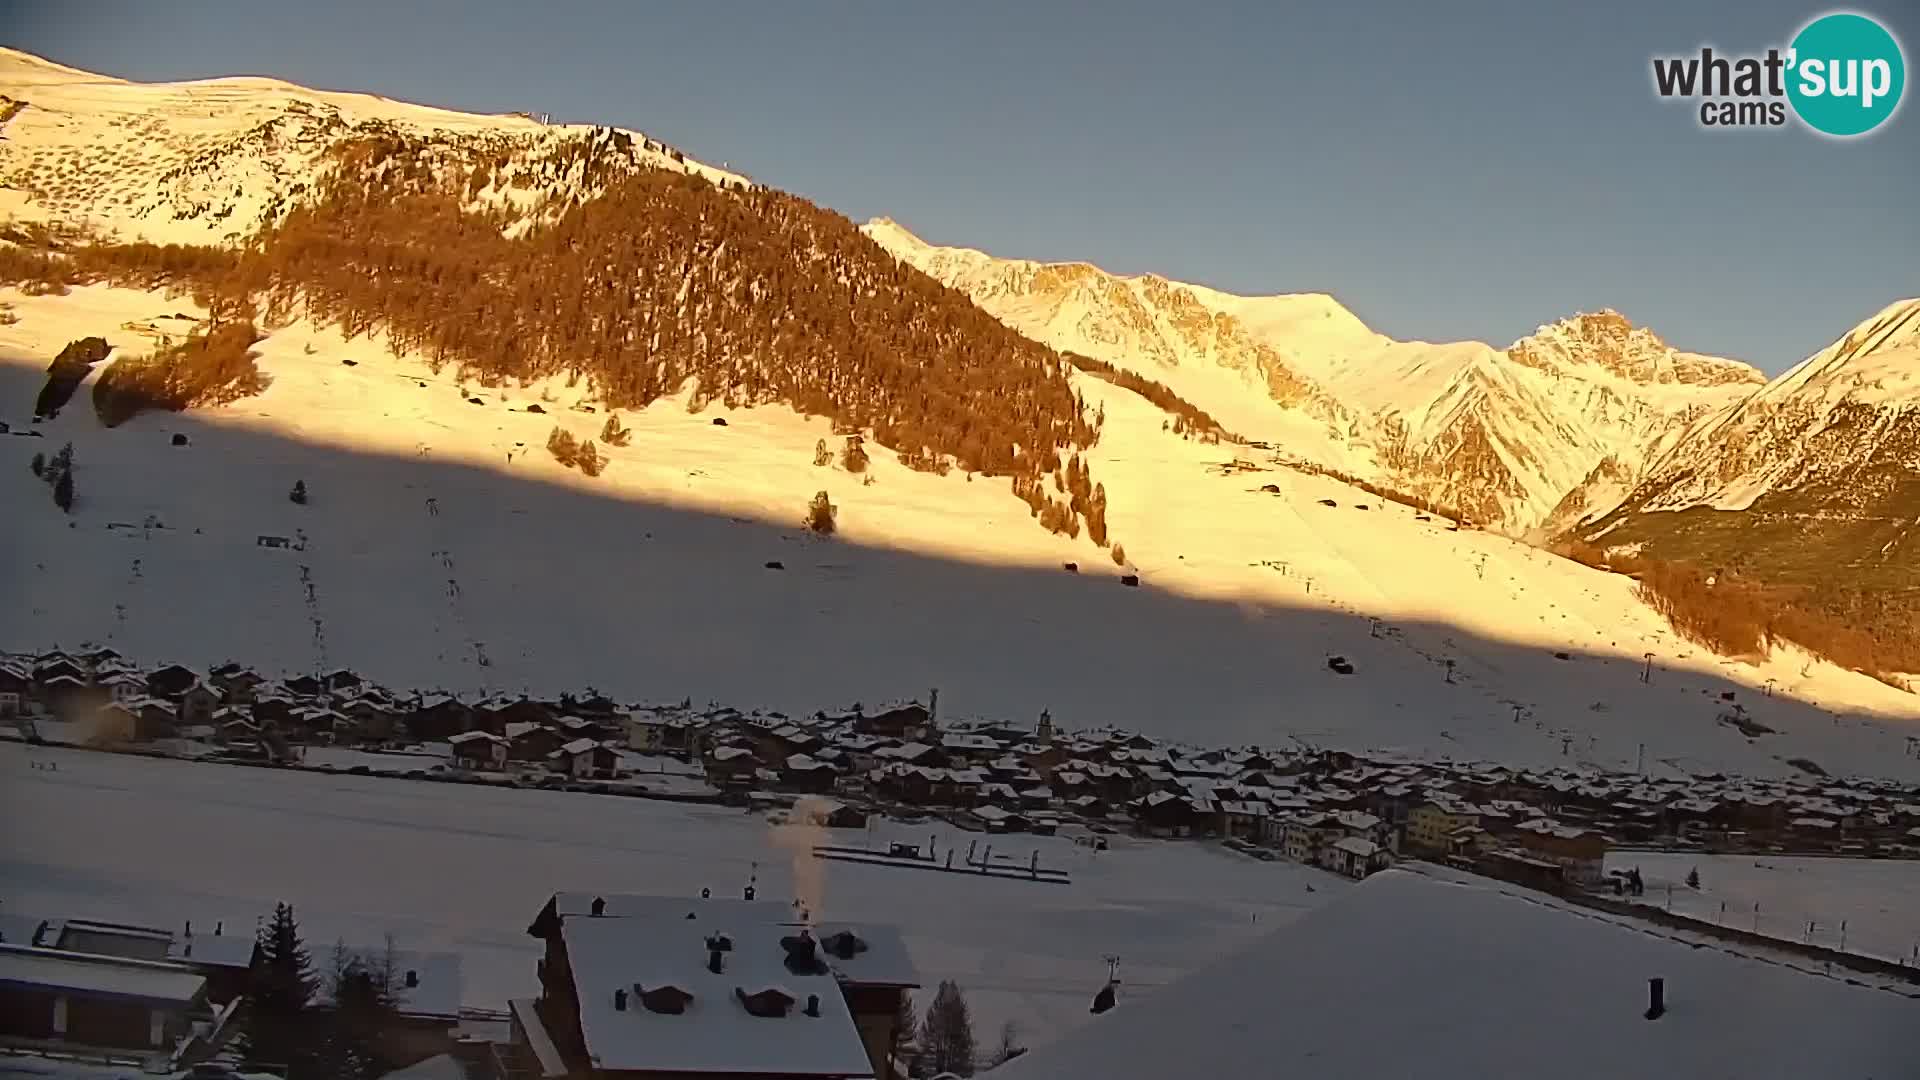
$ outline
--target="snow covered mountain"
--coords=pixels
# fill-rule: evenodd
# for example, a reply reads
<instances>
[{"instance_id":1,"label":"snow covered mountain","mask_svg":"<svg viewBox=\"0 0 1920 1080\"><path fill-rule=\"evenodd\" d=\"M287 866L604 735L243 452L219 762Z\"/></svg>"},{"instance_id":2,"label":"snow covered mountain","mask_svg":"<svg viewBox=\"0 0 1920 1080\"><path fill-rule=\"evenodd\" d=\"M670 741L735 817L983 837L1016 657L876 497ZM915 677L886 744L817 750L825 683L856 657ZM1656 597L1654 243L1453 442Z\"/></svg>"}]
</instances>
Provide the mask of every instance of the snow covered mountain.
<instances>
[{"instance_id":1,"label":"snow covered mountain","mask_svg":"<svg viewBox=\"0 0 1920 1080\"><path fill-rule=\"evenodd\" d=\"M1776 581L1920 589L1920 298L1893 303L1765 387L1691 424L1619 501L1574 529L1584 539L1610 545L1637 545L1667 557L1731 557Z\"/></svg>"},{"instance_id":2,"label":"snow covered mountain","mask_svg":"<svg viewBox=\"0 0 1920 1080\"><path fill-rule=\"evenodd\" d=\"M1402 342L1374 332L1331 296L1310 294L1245 297L1149 275L1122 278L1085 263L1050 264L993 257L977 250L930 245L887 218L866 224L866 233L902 260L961 290L1009 325L1059 349L1080 352L1168 384L1244 437L1272 444L1293 457L1350 473L1457 509L1477 522L1518 532L1543 524L1573 489L1596 474L1631 479L1677 430L1765 381L1759 371L1738 362L1677 351L1614 311L1580 315L1546 326L1503 351L1481 343ZM1596 480L1581 499L1605 496Z\"/></svg>"},{"instance_id":3,"label":"snow covered mountain","mask_svg":"<svg viewBox=\"0 0 1920 1080\"><path fill-rule=\"evenodd\" d=\"M231 242L277 220L329 168L329 149L358 135L398 135L432 144L450 156L475 157L498 163L488 186L473 193L477 200L530 207L539 195L560 188L585 191L593 187L592 163L567 149L597 135L630 165L683 169L720 183L747 184L743 177L687 159L681 151L637 132L544 122L527 114L477 115L401 102L368 94L317 91L272 79L243 77L145 85L68 68L17 50L0 48L0 213L17 220L76 227L127 240L190 244Z\"/></svg>"},{"instance_id":4,"label":"snow covered mountain","mask_svg":"<svg viewBox=\"0 0 1920 1080\"><path fill-rule=\"evenodd\" d=\"M1786 648L1752 665L1726 662L1679 638L1626 581L1283 464L1169 434L1166 414L1132 390L1048 363L1104 422L1081 456L1104 486L1115 549L1042 530L1003 479L929 468L876 437L858 476L815 448L848 433L816 409L688 387L621 411L630 438L607 444L598 476L565 468L541 449L555 426L582 441L604 430L606 386L547 372L530 379L464 374L420 342L290 308L261 320L260 395L103 428L83 401L34 423L49 358L90 334L137 354L213 315L192 296L101 283L0 291L1 503L19 509L0 536L0 650L106 640L137 661L248 662L271 672L346 664L392 686L553 693L595 685L625 700L692 698L800 711L941 691L942 712L1018 720L1046 708L1070 726L1117 724L1192 742L1398 747L1410 754L1631 768L1644 742L1648 767L1780 774L1801 757L1834 771L1920 775L1900 739L1920 699ZM1020 328L1025 309L1048 341L1138 369L1291 457L1462 497L1489 485L1488 521L1533 522L1621 442L1594 433L1613 417L1655 418L1716 394L1740 394L1738 370L1674 353L1607 315L1545 329L1516 357L1484 345L1391 342L1324 297L1241 298L1156 279L1118 280L1086 267L998 271L995 260L954 252L936 277L1002 281L981 307ZM86 75L13 53L1 55L0 225L70 225L162 242L219 243L288 217L337 173L341 132L360 131L406 151L362 168L458 174L472 203L518 210L507 230L588 204L611 175L655 163L741 186L634 133L460 114L253 79L146 86ZM939 336L973 351L1006 328L884 256L840 221L830 248L778 247L791 311L855 267L904 281L909 312L959 306L972 319ZM690 351L727 329L700 306L751 290L715 286L694 270L659 275L690 303L657 306L653 352ZM74 443L73 513L60 513L26 460ZM751 240L774 192L700 201ZM838 539L826 542L798 527L811 496L825 489L838 509ZM821 354L830 324L801 320L780 341L802 360ZM1755 739L1716 719L1730 690L1774 733ZM526 317L558 291L543 280L497 303ZM616 318L581 353L633 340ZM617 316L634 301L613 280L596 293ZM1652 685L1638 679L1648 652L1661 671ZM629 251L663 258L636 233ZM904 237L868 234L896 252Z\"/></svg>"}]
</instances>

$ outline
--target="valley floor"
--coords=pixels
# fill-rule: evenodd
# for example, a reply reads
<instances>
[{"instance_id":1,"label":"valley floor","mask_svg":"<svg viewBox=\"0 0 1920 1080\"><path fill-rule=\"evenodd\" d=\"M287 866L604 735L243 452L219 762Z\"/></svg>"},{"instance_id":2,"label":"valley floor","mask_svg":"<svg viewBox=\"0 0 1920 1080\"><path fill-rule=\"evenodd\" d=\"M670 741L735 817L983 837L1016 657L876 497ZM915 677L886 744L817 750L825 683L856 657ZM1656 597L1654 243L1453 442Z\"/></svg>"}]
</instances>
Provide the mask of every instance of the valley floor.
<instances>
[{"instance_id":1,"label":"valley floor","mask_svg":"<svg viewBox=\"0 0 1920 1080\"><path fill-rule=\"evenodd\" d=\"M777 825L738 810L531 790L504 790L158 760L0 743L0 898L6 911L49 918L85 916L147 925L214 924L245 930L282 899L294 904L310 948L321 954L338 938L376 942L389 931L401 948L456 951L463 957L468 1004L493 1008L534 989L539 944L523 930L555 890L727 896L757 877L760 899L810 896L816 917L900 925L928 990L947 977L966 987L981 1040L992 1044L1003 1021L1014 1019L1028 1045L1038 1045L1088 1018L1088 1002L1106 979L1105 954L1119 954L1125 994L1139 994L1195 969L1354 886L1338 876L1293 864L1257 862L1215 846L1117 838L1101 853L1059 837L992 837L997 851L1071 872L1068 886L919 872L811 859L814 843L938 842L941 849L989 839L932 821L919 826L879 822L870 833Z\"/></svg>"}]
</instances>

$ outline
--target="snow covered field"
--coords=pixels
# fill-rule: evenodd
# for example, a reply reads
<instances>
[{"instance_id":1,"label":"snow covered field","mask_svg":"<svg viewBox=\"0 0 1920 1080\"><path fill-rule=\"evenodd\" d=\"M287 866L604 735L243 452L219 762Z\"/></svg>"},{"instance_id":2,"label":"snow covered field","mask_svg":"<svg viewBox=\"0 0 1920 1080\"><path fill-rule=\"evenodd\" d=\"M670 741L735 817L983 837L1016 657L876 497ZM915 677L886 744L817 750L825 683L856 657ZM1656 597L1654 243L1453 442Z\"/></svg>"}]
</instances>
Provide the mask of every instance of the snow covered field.
<instances>
[{"instance_id":1,"label":"snow covered field","mask_svg":"<svg viewBox=\"0 0 1920 1080\"><path fill-rule=\"evenodd\" d=\"M556 693L592 685L625 701L682 699L801 712L941 692L942 716L1029 720L1045 707L1068 728L1113 724L1200 744L1337 745L1518 764L1633 767L1644 742L1647 767L1786 775L1785 758L1808 757L1832 772L1920 777L1906 737L1920 731L1920 697L1784 652L1758 667L1721 660L1679 640L1631 593L1632 584L1492 535L1458 531L1335 482L1278 468L1222 470L1235 449L1187 442L1162 432L1163 413L1098 379L1080 383L1108 419L1091 464L1110 491L1109 522L1146 587L1122 589L1108 552L1039 530L1003 481L915 473L875 447L871 483L810 461L829 424L779 407L732 411L724 428L670 400L622 418L634 434L597 480L561 469L540 449L554 424L593 438L605 416L573 411L585 387L480 388L298 322L261 342L265 394L205 413L143 416L111 432L97 425L85 387L56 421L27 424L46 360L69 340L95 332L134 352L151 346L127 326L192 305L153 294L90 286L62 298L3 293L19 322L0 328L0 419L47 437L1 436L0 501L20 509L0 537L0 647L27 650L105 640L139 661L246 662L271 673L345 664L396 688ZM58 513L25 462L74 441L78 500L71 519ZM808 498L824 488L840 508L840 538L823 543L796 528ZM1777 733L1752 741L1716 719L1727 689ZM1326 669L1329 654L1345 655L1359 671L1344 679ZM259 536L306 538L300 551L259 546ZM296 479L313 493L305 508L285 498ZM1651 686L1638 681L1646 651L1658 668Z\"/></svg>"},{"instance_id":2,"label":"snow covered field","mask_svg":"<svg viewBox=\"0 0 1920 1080\"><path fill-rule=\"evenodd\" d=\"M1840 949L1843 941L1846 951L1920 965L1920 870L1920 861L1754 855L1718 855L1624 851L1610 853L1605 864L1609 870L1639 867L1647 887L1643 902L1659 908L1669 908L1676 913L1792 941ZM1686 877L1697 868L1702 886L1697 891L1686 886Z\"/></svg>"},{"instance_id":3,"label":"snow covered field","mask_svg":"<svg viewBox=\"0 0 1920 1080\"><path fill-rule=\"evenodd\" d=\"M1035 1044L1085 1019L1089 1000L1105 979L1104 953L1118 953L1127 994L1138 993L1191 971L1352 886L1336 876L1282 862L1262 863L1210 845L1115 839L1112 850L1096 853L1065 838L987 837L939 825L875 827L874 844L892 838L965 847L975 838L1024 862L1031 851L1074 876L1068 887L798 858L816 842L863 843L865 833L772 825L743 811L530 790L507 790L199 764L0 743L0 910L50 917L95 917L162 925L226 923L228 932L246 933L278 899L294 903L310 946L321 951L339 937L372 942L390 930L403 948L458 950L464 958L467 1002L501 1009L507 996L533 990L538 943L523 930L554 890L733 895L757 872L761 899L811 895L816 917L900 925L929 988L944 977L965 985L984 1042L1010 1017ZM58 762L57 772L29 768L33 760Z\"/></svg>"}]
</instances>

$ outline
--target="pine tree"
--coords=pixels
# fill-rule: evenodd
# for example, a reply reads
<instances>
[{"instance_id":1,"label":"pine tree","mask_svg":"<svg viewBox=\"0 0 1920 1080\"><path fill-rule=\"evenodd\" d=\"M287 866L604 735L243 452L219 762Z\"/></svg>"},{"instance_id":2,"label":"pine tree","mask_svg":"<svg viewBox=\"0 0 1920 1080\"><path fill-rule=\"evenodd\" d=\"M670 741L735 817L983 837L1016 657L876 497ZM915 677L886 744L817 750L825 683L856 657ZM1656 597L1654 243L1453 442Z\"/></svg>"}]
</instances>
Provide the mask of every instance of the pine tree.
<instances>
[{"instance_id":1,"label":"pine tree","mask_svg":"<svg viewBox=\"0 0 1920 1080\"><path fill-rule=\"evenodd\" d=\"M842 459L843 468L850 473L859 474L865 471L869 463L869 457L865 450L862 437L858 435L847 436Z\"/></svg>"},{"instance_id":2,"label":"pine tree","mask_svg":"<svg viewBox=\"0 0 1920 1080\"><path fill-rule=\"evenodd\" d=\"M920 1060L933 1075L948 1071L960 1076L972 1076L975 1071L975 1042L969 1009L959 985L950 980L943 980L922 1021L919 1040Z\"/></svg>"},{"instance_id":3,"label":"pine tree","mask_svg":"<svg viewBox=\"0 0 1920 1080\"><path fill-rule=\"evenodd\" d=\"M818 492L810 503L804 522L805 527L816 534L824 536L833 534L837 529L837 509L831 502L827 491L823 490Z\"/></svg>"},{"instance_id":4,"label":"pine tree","mask_svg":"<svg viewBox=\"0 0 1920 1080\"><path fill-rule=\"evenodd\" d=\"M308 953L300 939L294 912L290 905L279 903L270 922L258 934L242 1043L242 1055L251 1063L295 1068L307 1062L312 1048L310 1035L301 1016L311 1001L317 985Z\"/></svg>"},{"instance_id":5,"label":"pine tree","mask_svg":"<svg viewBox=\"0 0 1920 1080\"><path fill-rule=\"evenodd\" d=\"M1687 887L1697 890L1701 888L1701 882L1697 867L1691 869L1686 879Z\"/></svg>"},{"instance_id":6,"label":"pine tree","mask_svg":"<svg viewBox=\"0 0 1920 1080\"><path fill-rule=\"evenodd\" d=\"M46 459L44 453L36 452L30 462L30 468L34 476L38 478L44 478L46 473Z\"/></svg>"},{"instance_id":7,"label":"pine tree","mask_svg":"<svg viewBox=\"0 0 1920 1080\"><path fill-rule=\"evenodd\" d=\"M53 488L53 498L56 504L63 512L71 513L74 496L74 489L72 472L69 467L59 472Z\"/></svg>"},{"instance_id":8,"label":"pine tree","mask_svg":"<svg viewBox=\"0 0 1920 1080\"><path fill-rule=\"evenodd\" d=\"M296 504L305 505L309 499L303 480L297 480L289 494L290 501Z\"/></svg>"},{"instance_id":9,"label":"pine tree","mask_svg":"<svg viewBox=\"0 0 1920 1080\"><path fill-rule=\"evenodd\" d=\"M552 430L546 445L555 460L565 467L573 467L578 453L578 447L572 434L561 427L556 425Z\"/></svg>"},{"instance_id":10,"label":"pine tree","mask_svg":"<svg viewBox=\"0 0 1920 1080\"><path fill-rule=\"evenodd\" d=\"M603 462L593 441L586 439L579 447L575 456L575 464L584 475L591 477L597 477L603 470Z\"/></svg>"},{"instance_id":11,"label":"pine tree","mask_svg":"<svg viewBox=\"0 0 1920 1080\"><path fill-rule=\"evenodd\" d=\"M617 413L610 413L600 435L600 441L609 446L625 447L630 442L630 431L620 424Z\"/></svg>"},{"instance_id":12,"label":"pine tree","mask_svg":"<svg viewBox=\"0 0 1920 1080\"><path fill-rule=\"evenodd\" d=\"M816 443L813 461L814 467L826 467L831 465L833 457L825 439L821 438Z\"/></svg>"}]
</instances>

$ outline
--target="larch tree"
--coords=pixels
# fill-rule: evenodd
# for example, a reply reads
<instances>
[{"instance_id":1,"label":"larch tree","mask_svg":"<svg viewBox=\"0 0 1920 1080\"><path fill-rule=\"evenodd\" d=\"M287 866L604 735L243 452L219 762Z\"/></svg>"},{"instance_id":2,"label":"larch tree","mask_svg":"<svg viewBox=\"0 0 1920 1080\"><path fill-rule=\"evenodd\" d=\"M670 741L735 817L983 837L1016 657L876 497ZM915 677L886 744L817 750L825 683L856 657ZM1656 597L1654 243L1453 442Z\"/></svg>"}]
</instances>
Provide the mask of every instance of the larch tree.
<instances>
[{"instance_id":1,"label":"larch tree","mask_svg":"<svg viewBox=\"0 0 1920 1080\"><path fill-rule=\"evenodd\" d=\"M919 1042L919 1059L933 1076L947 1071L960 1076L972 1076L976 1070L976 1047L969 1008L960 987L951 980L943 980L921 1022Z\"/></svg>"}]
</instances>

